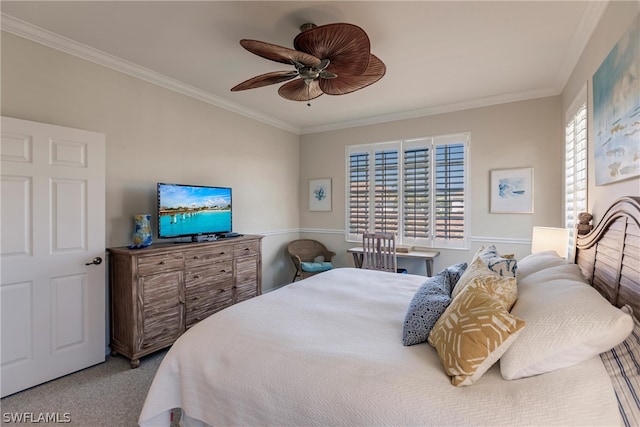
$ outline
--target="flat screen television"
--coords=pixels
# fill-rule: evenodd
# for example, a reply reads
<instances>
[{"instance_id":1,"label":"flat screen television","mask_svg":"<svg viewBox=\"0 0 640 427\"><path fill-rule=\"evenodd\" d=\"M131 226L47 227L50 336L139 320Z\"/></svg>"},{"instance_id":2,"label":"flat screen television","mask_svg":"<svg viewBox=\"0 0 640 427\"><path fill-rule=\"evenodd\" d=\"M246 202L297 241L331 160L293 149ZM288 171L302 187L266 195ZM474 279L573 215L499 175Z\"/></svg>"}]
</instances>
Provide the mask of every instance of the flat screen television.
<instances>
[{"instance_id":1,"label":"flat screen television","mask_svg":"<svg viewBox=\"0 0 640 427\"><path fill-rule=\"evenodd\" d=\"M158 183L157 186L158 238L171 238L191 236L193 241L199 236L216 236L232 232L232 189L227 187Z\"/></svg>"}]
</instances>

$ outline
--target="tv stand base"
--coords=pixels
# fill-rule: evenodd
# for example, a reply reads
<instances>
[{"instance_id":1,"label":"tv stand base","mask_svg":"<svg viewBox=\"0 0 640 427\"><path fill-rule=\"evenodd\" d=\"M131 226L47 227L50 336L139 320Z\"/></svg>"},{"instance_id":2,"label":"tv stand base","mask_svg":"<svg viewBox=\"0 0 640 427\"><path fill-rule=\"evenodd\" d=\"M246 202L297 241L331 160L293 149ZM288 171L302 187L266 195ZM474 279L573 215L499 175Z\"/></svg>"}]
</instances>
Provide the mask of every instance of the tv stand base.
<instances>
[{"instance_id":1,"label":"tv stand base","mask_svg":"<svg viewBox=\"0 0 640 427\"><path fill-rule=\"evenodd\" d=\"M198 242L209 242L218 240L218 237L215 235L198 235L196 236L192 236L191 241L195 243Z\"/></svg>"}]
</instances>

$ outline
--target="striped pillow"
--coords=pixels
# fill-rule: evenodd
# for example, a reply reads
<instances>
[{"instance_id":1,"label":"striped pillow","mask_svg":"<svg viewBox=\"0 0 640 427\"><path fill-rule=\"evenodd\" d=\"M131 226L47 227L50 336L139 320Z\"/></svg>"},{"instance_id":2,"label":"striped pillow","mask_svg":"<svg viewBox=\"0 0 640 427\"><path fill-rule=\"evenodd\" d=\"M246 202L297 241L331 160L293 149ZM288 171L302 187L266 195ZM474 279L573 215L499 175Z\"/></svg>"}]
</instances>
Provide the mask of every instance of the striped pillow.
<instances>
[{"instance_id":1,"label":"striped pillow","mask_svg":"<svg viewBox=\"0 0 640 427\"><path fill-rule=\"evenodd\" d=\"M625 426L640 426L640 324L634 316L634 327L630 336L620 344L610 350L600 354L600 356L611 378L619 405L622 420ZM632 314L632 310L628 305L621 309L627 313Z\"/></svg>"}]
</instances>

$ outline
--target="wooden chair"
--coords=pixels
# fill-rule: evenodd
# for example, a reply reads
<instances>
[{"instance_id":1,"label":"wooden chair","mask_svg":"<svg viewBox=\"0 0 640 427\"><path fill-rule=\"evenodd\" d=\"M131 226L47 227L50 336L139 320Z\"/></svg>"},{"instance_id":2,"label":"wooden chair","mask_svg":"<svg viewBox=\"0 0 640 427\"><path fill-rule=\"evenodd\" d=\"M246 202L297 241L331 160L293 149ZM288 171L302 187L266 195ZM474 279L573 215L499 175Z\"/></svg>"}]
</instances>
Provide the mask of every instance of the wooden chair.
<instances>
[{"instance_id":1,"label":"wooden chair","mask_svg":"<svg viewBox=\"0 0 640 427\"><path fill-rule=\"evenodd\" d=\"M395 239L395 235L391 233L363 233L363 259L362 268L367 269L386 271L393 272L398 272L397 265Z\"/></svg>"},{"instance_id":2,"label":"wooden chair","mask_svg":"<svg viewBox=\"0 0 640 427\"><path fill-rule=\"evenodd\" d=\"M296 269L292 282L299 278L305 278L311 276L320 272L329 270L333 268L332 259L336 253L327 249L323 244L315 240L307 239L301 239L290 242L286 248ZM317 262L318 257L322 257L323 261Z\"/></svg>"}]
</instances>

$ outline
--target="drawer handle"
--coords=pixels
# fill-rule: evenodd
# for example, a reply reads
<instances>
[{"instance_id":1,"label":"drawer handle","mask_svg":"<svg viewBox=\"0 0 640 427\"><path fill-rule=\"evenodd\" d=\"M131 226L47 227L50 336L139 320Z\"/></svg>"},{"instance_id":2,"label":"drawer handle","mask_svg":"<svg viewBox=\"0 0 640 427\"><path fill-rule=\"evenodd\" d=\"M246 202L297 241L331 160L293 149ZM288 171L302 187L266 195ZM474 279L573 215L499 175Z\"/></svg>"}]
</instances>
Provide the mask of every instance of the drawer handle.
<instances>
[{"instance_id":1,"label":"drawer handle","mask_svg":"<svg viewBox=\"0 0 640 427\"><path fill-rule=\"evenodd\" d=\"M165 261L161 261L160 260L159 265L164 265L165 263Z\"/></svg>"},{"instance_id":2,"label":"drawer handle","mask_svg":"<svg viewBox=\"0 0 640 427\"><path fill-rule=\"evenodd\" d=\"M194 275L193 278L195 279L197 279L201 276L197 275Z\"/></svg>"},{"instance_id":3,"label":"drawer handle","mask_svg":"<svg viewBox=\"0 0 640 427\"><path fill-rule=\"evenodd\" d=\"M201 298L199 296L195 296L194 299L194 300L198 300Z\"/></svg>"},{"instance_id":4,"label":"drawer handle","mask_svg":"<svg viewBox=\"0 0 640 427\"><path fill-rule=\"evenodd\" d=\"M226 271L227 270L223 269L219 271L222 273L225 273Z\"/></svg>"},{"instance_id":5,"label":"drawer handle","mask_svg":"<svg viewBox=\"0 0 640 427\"><path fill-rule=\"evenodd\" d=\"M243 249L246 251L249 251L251 249L247 247L248 248Z\"/></svg>"},{"instance_id":6,"label":"drawer handle","mask_svg":"<svg viewBox=\"0 0 640 427\"><path fill-rule=\"evenodd\" d=\"M194 257L193 255L193 259L196 259L197 261L198 257L196 254Z\"/></svg>"},{"instance_id":7,"label":"drawer handle","mask_svg":"<svg viewBox=\"0 0 640 427\"><path fill-rule=\"evenodd\" d=\"M227 290L223 289L220 289L219 288L218 293L223 293Z\"/></svg>"}]
</instances>

